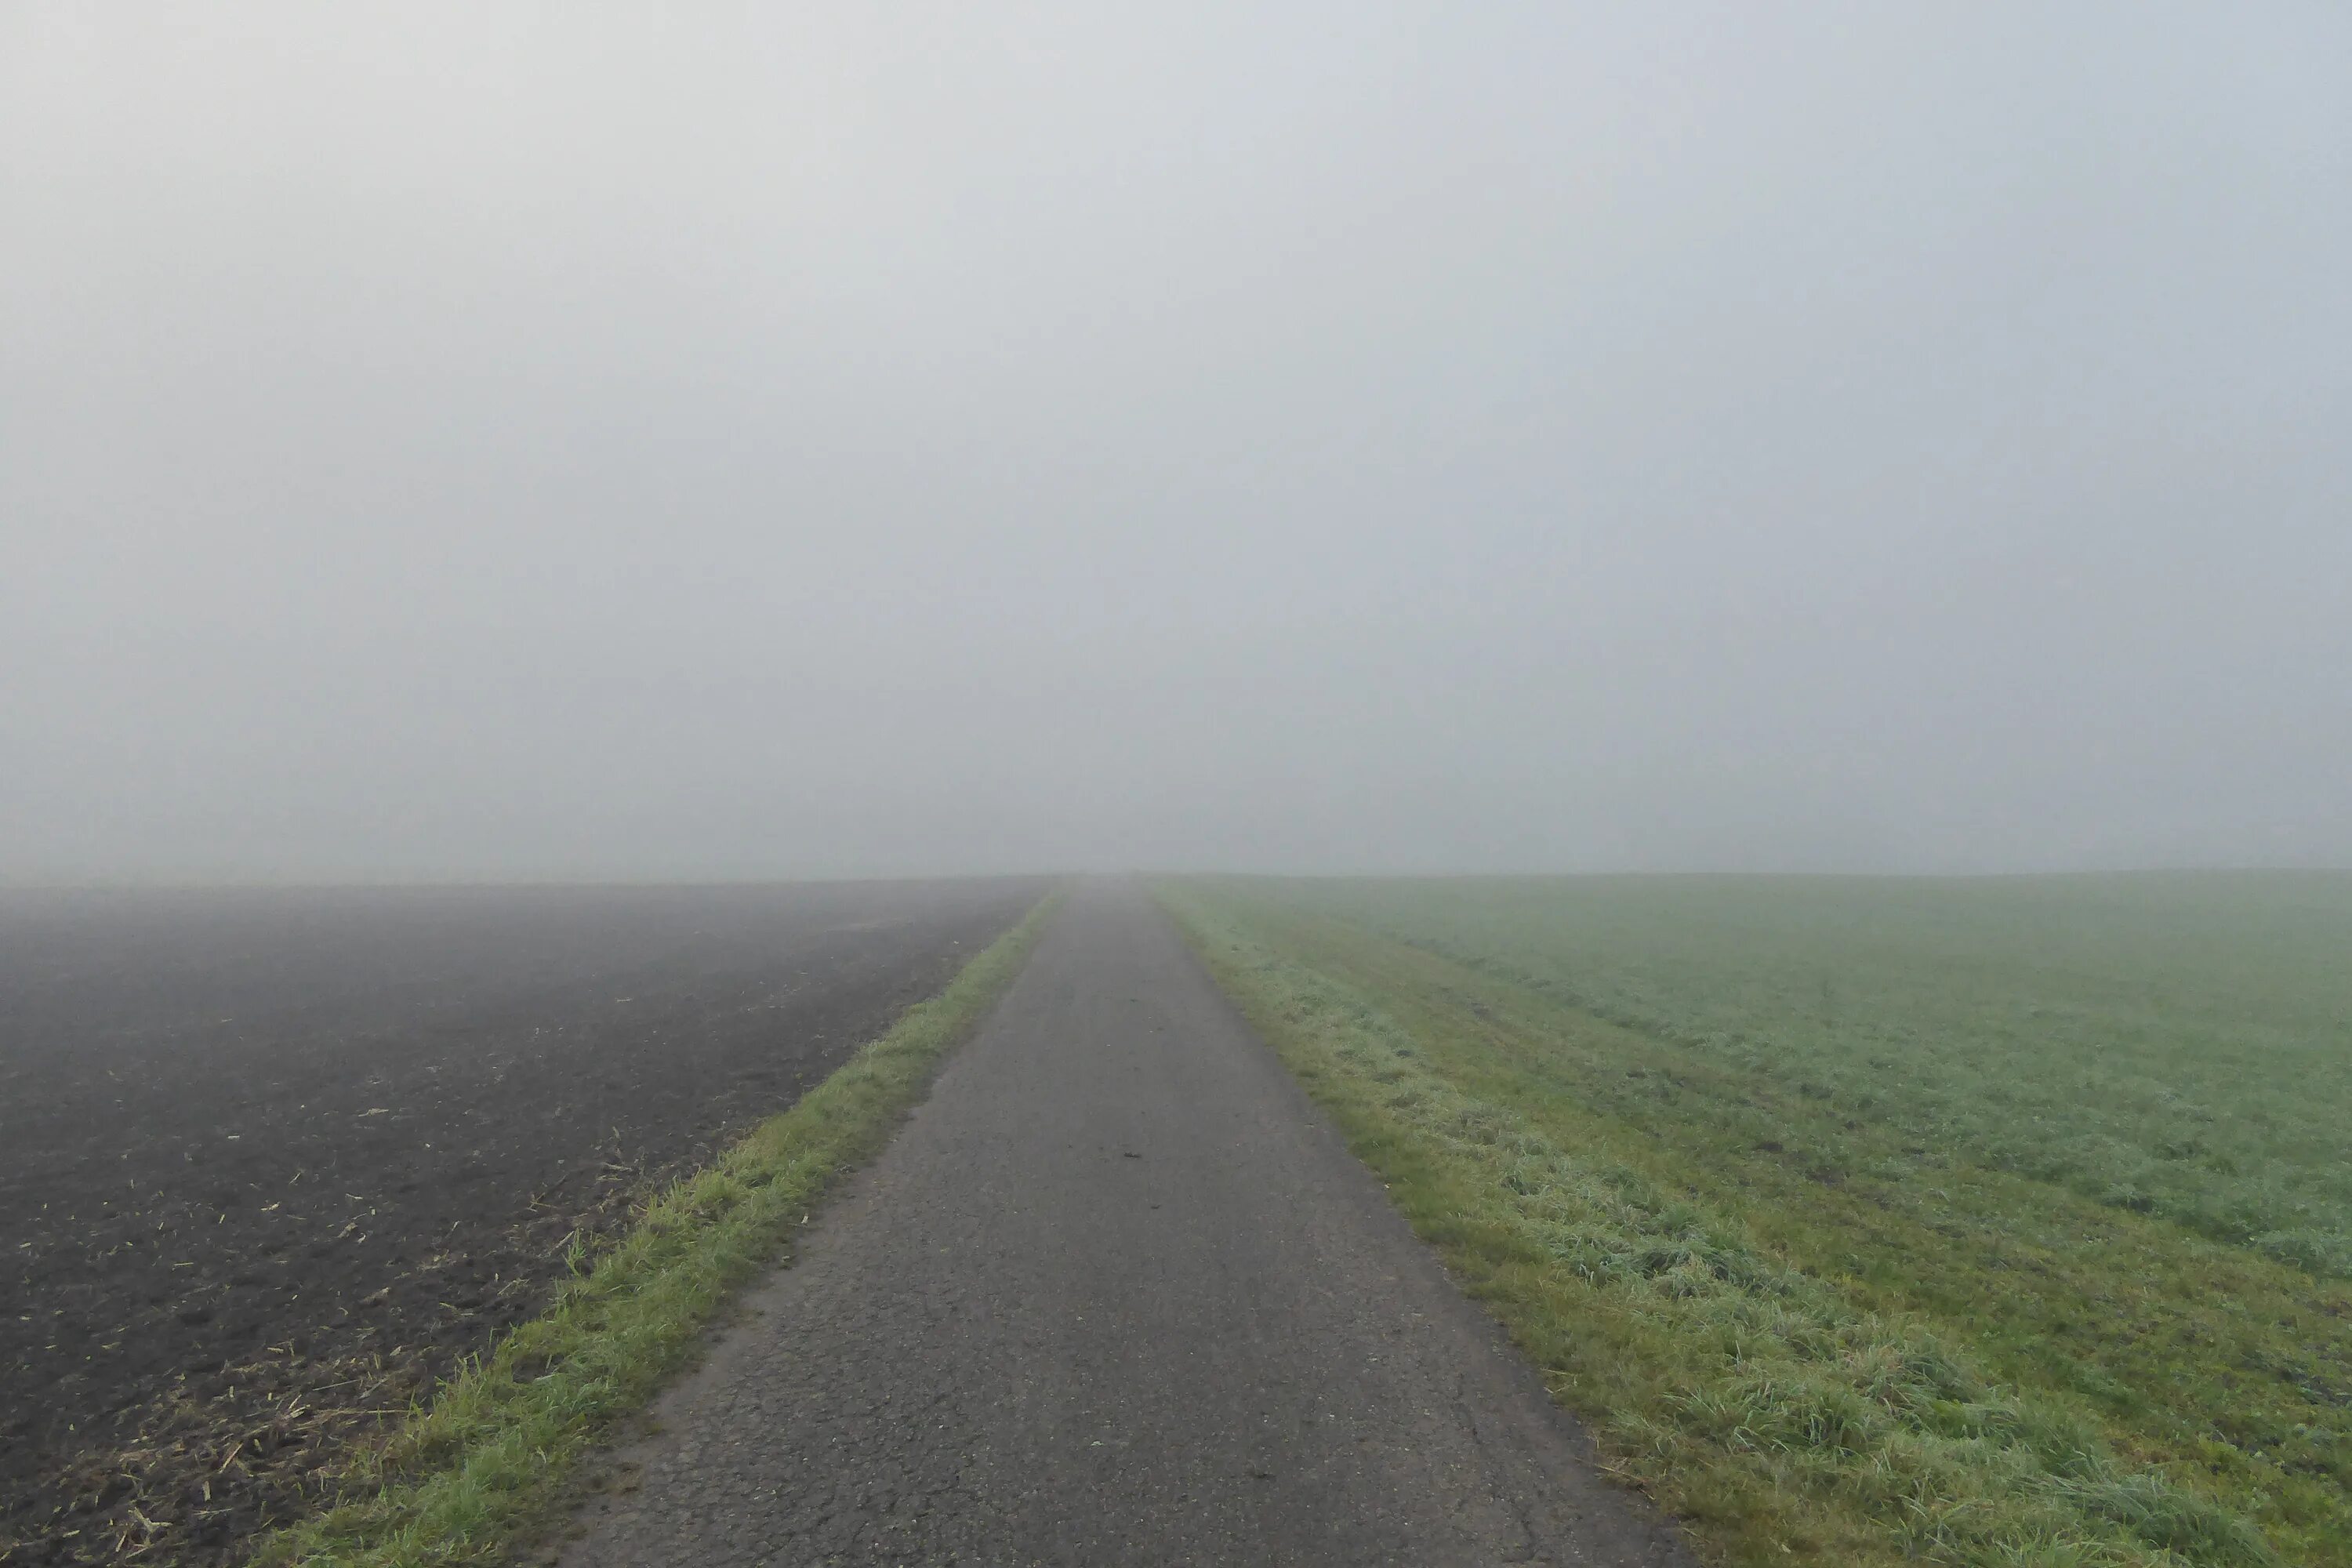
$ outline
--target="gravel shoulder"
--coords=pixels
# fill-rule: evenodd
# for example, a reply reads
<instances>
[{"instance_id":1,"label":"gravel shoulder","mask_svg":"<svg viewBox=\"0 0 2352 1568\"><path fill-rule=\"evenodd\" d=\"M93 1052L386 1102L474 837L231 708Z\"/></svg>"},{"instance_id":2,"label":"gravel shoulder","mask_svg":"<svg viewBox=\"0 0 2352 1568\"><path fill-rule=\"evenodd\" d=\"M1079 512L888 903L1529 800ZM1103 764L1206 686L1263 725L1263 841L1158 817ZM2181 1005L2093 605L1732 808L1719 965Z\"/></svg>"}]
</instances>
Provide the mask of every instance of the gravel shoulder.
<instances>
[{"instance_id":1,"label":"gravel shoulder","mask_svg":"<svg viewBox=\"0 0 2352 1568\"><path fill-rule=\"evenodd\" d=\"M993 1017L945 1069L929 1103L810 1232L794 1263L751 1294L745 1321L655 1409L656 1434L621 1456L620 1479L586 1509L561 1560L574 1568L665 1563L1686 1563L1672 1531L1595 1472L1587 1443L1483 1313L1462 1298L1360 1165L1202 973L1166 918L1133 886L1103 883L1076 891Z\"/></svg>"}]
</instances>

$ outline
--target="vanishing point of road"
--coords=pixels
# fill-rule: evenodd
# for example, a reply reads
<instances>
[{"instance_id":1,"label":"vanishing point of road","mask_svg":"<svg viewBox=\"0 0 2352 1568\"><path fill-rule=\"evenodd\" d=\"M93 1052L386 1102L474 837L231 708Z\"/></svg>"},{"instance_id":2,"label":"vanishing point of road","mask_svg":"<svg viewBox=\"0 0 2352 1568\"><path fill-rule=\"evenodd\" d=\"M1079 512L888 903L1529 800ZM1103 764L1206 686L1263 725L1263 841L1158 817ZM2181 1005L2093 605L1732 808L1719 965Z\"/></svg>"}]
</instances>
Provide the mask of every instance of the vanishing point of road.
<instances>
[{"instance_id":1,"label":"vanishing point of road","mask_svg":"<svg viewBox=\"0 0 2352 1568\"><path fill-rule=\"evenodd\" d=\"M950 1061L928 1102L803 1236L796 1261L751 1294L747 1316L656 1409L656 1431L625 1457L632 1478L591 1505L561 1560L572 1568L726 1568L737 1564L1683 1564L1689 1561L1665 1525L1595 1473L1589 1446L1487 1319L1459 1294L1360 1165L1205 976L1166 918L1134 887L1102 883L1076 891L991 1019Z\"/></svg>"}]
</instances>

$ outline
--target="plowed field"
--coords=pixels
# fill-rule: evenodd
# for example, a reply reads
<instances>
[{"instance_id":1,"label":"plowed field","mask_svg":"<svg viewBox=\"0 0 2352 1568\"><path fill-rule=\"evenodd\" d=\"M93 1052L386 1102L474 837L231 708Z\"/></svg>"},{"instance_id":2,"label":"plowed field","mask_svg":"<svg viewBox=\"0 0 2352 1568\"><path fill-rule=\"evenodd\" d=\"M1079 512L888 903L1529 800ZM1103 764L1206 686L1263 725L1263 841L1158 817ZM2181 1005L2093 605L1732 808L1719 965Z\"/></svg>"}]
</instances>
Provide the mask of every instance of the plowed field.
<instances>
[{"instance_id":1,"label":"plowed field","mask_svg":"<svg viewBox=\"0 0 2352 1568\"><path fill-rule=\"evenodd\" d=\"M685 889L11 894L0 906L0 1560L16 1565L226 1561L257 1527L315 1503L319 1468L544 1301L573 1250L622 1223L634 1199L797 1097L1018 917L1042 889L1003 881Z\"/></svg>"}]
</instances>

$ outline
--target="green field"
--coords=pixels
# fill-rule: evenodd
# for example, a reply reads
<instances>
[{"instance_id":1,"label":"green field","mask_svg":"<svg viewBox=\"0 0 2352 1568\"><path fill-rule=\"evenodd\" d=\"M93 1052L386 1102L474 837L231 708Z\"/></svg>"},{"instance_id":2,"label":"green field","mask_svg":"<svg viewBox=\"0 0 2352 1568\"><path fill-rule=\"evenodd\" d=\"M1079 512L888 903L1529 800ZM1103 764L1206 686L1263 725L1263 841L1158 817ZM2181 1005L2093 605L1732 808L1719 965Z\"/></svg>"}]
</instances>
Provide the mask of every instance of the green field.
<instances>
[{"instance_id":1,"label":"green field","mask_svg":"<svg viewBox=\"0 0 2352 1568\"><path fill-rule=\"evenodd\" d=\"M2219 874L1947 880L1686 878L1356 881L1192 880L1162 889L1210 966L1388 1183L1396 1202L1591 1424L1612 1464L1684 1517L1725 1560L2076 1563L2352 1563L2352 875Z\"/></svg>"}]
</instances>

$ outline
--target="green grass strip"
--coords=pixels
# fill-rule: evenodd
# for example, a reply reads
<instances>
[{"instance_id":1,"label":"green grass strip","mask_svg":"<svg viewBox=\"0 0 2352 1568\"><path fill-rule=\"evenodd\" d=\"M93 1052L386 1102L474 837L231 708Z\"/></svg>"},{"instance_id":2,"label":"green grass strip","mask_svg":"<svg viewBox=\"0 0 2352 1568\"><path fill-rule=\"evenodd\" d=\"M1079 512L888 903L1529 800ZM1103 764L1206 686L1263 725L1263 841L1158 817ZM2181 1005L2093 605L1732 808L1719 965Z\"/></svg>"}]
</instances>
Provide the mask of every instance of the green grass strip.
<instances>
[{"instance_id":1,"label":"green grass strip","mask_svg":"<svg viewBox=\"0 0 2352 1568\"><path fill-rule=\"evenodd\" d=\"M668 1378L698 1358L704 1333L732 1293L782 1254L789 1237L843 1173L877 1152L927 1089L940 1058L974 1029L1018 973L1061 898L1054 894L965 966L940 995L918 1005L791 1108L755 1129L709 1168L677 1184L651 1203L630 1233L567 1281L546 1313L518 1327L487 1356L447 1382L378 1449L358 1455L339 1505L264 1540L255 1563L273 1568L411 1568L494 1561L563 1501L565 1478L621 1416L641 1408Z\"/></svg>"},{"instance_id":2,"label":"green grass strip","mask_svg":"<svg viewBox=\"0 0 2352 1568\"><path fill-rule=\"evenodd\" d=\"M1346 984L1281 952L1279 931L1262 928L1232 901L1190 887L1159 890L1214 977L1389 1187L1392 1202L1538 1364L1560 1398L1587 1416L1614 1468L1687 1520L1715 1556L1750 1565L1803 1561L2063 1568L2255 1568L2275 1558L2242 1515L2117 1458L2091 1426L2063 1407L1992 1383L1966 1353L1916 1323L1868 1311L1759 1244L1741 1222L1596 1151L1565 1146L1506 1105L1467 1090L1435 1067L1430 1050L1386 1012L1377 989Z\"/></svg>"}]
</instances>

